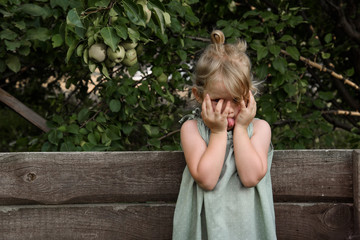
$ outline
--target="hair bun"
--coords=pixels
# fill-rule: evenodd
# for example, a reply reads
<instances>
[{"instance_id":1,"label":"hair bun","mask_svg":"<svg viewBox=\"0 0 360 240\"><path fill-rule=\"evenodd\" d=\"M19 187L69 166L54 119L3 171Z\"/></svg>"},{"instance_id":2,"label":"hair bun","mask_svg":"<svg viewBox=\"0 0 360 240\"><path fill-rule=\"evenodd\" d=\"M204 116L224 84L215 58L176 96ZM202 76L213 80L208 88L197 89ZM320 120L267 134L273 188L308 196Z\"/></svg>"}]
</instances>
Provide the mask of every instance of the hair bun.
<instances>
[{"instance_id":1,"label":"hair bun","mask_svg":"<svg viewBox=\"0 0 360 240\"><path fill-rule=\"evenodd\" d=\"M214 44L224 44L225 42L225 37L222 31L218 30L214 30L211 34L211 42Z\"/></svg>"}]
</instances>

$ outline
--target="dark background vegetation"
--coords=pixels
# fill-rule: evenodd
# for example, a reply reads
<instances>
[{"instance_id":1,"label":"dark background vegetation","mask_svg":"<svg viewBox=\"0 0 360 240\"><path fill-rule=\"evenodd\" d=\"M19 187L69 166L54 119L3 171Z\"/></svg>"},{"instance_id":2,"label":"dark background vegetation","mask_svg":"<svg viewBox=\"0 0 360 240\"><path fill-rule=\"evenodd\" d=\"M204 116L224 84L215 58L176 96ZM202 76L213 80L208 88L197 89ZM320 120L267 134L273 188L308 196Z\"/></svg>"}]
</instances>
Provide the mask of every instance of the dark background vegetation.
<instances>
[{"instance_id":1,"label":"dark background vegetation","mask_svg":"<svg viewBox=\"0 0 360 240\"><path fill-rule=\"evenodd\" d=\"M46 119L51 130L46 133L30 123L4 104L0 102L0 151L58 151L179 150L179 119L191 110L189 101L192 69L203 48L208 44L209 34L215 28L220 29L225 33L227 42L234 42L241 37L248 42L255 77L263 82L261 95L257 97L258 105L257 116L267 120L272 127L273 135L272 141L276 149L360 148L359 86L360 66L360 1L319 0L285 1L268 0L264 1L198 1L194 0L164 1L150 0L146 3L152 14L148 23L142 5L130 0L117 1L13 0L0 0L0 87ZM95 43L105 43L109 47L114 47L126 41L137 41L137 64L129 67L121 63L113 67L87 59L88 48Z\"/></svg>"}]
</instances>

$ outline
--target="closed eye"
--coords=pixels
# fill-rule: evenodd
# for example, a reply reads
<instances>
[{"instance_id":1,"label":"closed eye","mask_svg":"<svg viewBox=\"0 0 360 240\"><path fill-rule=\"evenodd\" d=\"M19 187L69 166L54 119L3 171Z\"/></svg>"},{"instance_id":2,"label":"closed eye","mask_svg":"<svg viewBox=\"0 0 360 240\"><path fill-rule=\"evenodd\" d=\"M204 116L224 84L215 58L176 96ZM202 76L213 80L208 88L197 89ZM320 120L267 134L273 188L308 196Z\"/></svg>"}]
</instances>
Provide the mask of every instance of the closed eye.
<instances>
[{"instance_id":1,"label":"closed eye","mask_svg":"<svg viewBox=\"0 0 360 240\"><path fill-rule=\"evenodd\" d=\"M233 102L236 103L240 103L240 98L233 98Z\"/></svg>"}]
</instances>

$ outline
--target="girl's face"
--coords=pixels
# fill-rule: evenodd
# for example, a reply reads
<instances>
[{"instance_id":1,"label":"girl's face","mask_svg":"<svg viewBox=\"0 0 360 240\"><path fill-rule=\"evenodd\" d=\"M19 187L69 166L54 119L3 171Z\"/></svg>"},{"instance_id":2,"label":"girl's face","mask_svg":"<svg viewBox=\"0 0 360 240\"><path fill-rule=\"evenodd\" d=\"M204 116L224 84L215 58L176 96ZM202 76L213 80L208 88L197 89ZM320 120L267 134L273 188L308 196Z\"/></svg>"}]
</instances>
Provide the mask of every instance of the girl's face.
<instances>
[{"instance_id":1,"label":"girl's face","mask_svg":"<svg viewBox=\"0 0 360 240\"><path fill-rule=\"evenodd\" d=\"M206 89L204 91L203 99L205 98L206 94L209 94L211 101L212 107L214 111L220 99L221 99L225 100L222 106L222 112L224 111L227 102L230 102L230 112L228 116L228 123L230 122L234 122L237 116L241 109L240 108L240 99L234 99L230 93L226 88L223 82L224 81L216 81L213 83L208 85ZM233 124L229 124L228 126L228 130L232 128L233 128Z\"/></svg>"}]
</instances>

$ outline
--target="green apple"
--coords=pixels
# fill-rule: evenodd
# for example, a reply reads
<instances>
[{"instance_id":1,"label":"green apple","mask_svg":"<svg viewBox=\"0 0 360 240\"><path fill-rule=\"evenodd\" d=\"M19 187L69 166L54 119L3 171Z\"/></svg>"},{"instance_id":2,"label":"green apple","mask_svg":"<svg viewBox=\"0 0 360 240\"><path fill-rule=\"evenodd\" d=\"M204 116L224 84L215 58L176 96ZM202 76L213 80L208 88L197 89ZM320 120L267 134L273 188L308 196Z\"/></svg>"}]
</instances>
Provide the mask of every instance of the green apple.
<instances>
[{"instance_id":1,"label":"green apple","mask_svg":"<svg viewBox=\"0 0 360 240\"><path fill-rule=\"evenodd\" d=\"M116 63L120 63L124 59L125 55L125 50L123 46L119 45L118 46L115 52L109 47L107 50L107 54L108 58Z\"/></svg>"},{"instance_id":2,"label":"green apple","mask_svg":"<svg viewBox=\"0 0 360 240\"><path fill-rule=\"evenodd\" d=\"M91 46L89 49L89 57L97 62L103 62L106 58L106 45L102 43L96 43L92 45Z\"/></svg>"},{"instance_id":3,"label":"green apple","mask_svg":"<svg viewBox=\"0 0 360 240\"><path fill-rule=\"evenodd\" d=\"M136 46L139 44L136 42L124 42L120 44L126 49L124 50L128 50L136 48Z\"/></svg>"},{"instance_id":4,"label":"green apple","mask_svg":"<svg viewBox=\"0 0 360 240\"><path fill-rule=\"evenodd\" d=\"M125 65L130 67L131 66L132 66L137 63L137 54L135 49L130 49L126 51L124 60L121 62Z\"/></svg>"}]
</instances>

